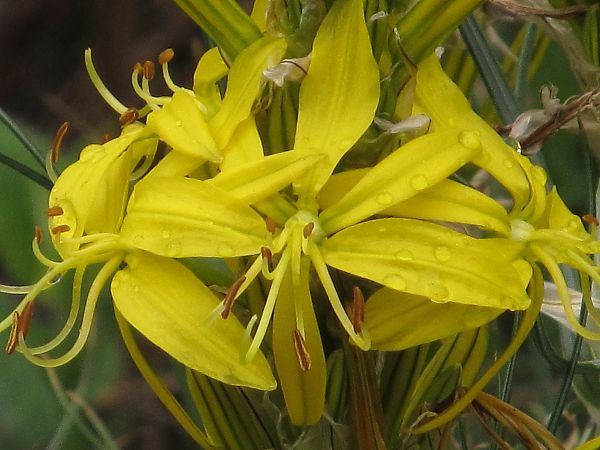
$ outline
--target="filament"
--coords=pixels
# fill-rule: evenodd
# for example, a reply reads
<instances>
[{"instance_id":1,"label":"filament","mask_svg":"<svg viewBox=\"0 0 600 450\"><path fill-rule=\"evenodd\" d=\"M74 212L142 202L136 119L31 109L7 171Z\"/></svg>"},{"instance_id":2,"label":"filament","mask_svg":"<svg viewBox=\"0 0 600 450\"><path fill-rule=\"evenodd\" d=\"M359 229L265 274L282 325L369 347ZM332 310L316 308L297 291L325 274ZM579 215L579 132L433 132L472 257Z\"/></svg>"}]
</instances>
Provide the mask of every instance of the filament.
<instances>
[{"instance_id":1,"label":"filament","mask_svg":"<svg viewBox=\"0 0 600 450\"><path fill-rule=\"evenodd\" d=\"M91 52L91 49L85 49L85 66L89 76L94 86L99 93L108 105L114 109L119 115L123 114L127 109L108 89L102 81L97 72L93 64Z\"/></svg>"}]
</instances>

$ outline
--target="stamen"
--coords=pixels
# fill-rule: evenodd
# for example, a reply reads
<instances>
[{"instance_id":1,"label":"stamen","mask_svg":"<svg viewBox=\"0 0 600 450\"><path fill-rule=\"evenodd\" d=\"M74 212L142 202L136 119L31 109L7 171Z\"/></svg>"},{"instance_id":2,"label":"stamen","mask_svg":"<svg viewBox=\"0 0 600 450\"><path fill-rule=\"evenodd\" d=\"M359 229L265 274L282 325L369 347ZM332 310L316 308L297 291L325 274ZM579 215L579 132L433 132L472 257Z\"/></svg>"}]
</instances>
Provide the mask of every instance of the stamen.
<instances>
[{"instance_id":1,"label":"stamen","mask_svg":"<svg viewBox=\"0 0 600 450\"><path fill-rule=\"evenodd\" d=\"M273 256L271 250L267 247L262 247L261 250L261 255L262 259L266 262L268 272L272 272L273 270Z\"/></svg>"},{"instance_id":2,"label":"stamen","mask_svg":"<svg viewBox=\"0 0 600 450\"><path fill-rule=\"evenodd\" d=\"M310 355L307 349L305 339L297 328L293 332L293 340L297 358L300 366L303 371L307 371L310 370L311 364L311 360Z\"/></svg>"},{"instance_id":3,"label":"stamen","mask_svg":"<svg viewBox=\"0 0 600 450\"><path fill-rule=\"evenodd\" d=\"M149 81L153 79L155 74L155 66L153 62L148 60L144 62L143 67L143 75L145 79L149 80Z\"/></svg>"},{"instance_id":4,"label":"stamen","mask_svg":"<svg viewBox=\"0 0 600 450\"><path fill-rule=\"evenodd\" d=\"M34 309L35 309L35 305L34 301L30 301L25 307L22 312L19 322L19 331L23 336L24 338L27 337Z\"/></svg>"},{"instance_id":5,"label":"stamen","mask_svg":"<svg viewBox=\"0 0 600 450\"><path fill-rule=\"evenodd\" d=\"M268 232L272 234L275 233L277 225L276 223L271 217L267 216L265 219L266 227Z\"/></svg>"},{"instance_id":6,"label":"stamen","mask_svg":"<svg viewBox=\"0 0 600 450\"><path fill-rule=\"evenodd\" d=\"M70 226L65 224L61 225L59 225L54 227L50 230L53 235L57 235L61 233L70 231Z\"/></svg>"},{"instance_id":7,"label":"stamen","mask_svg":"<svg viewBox=\"0 0 600 450\"><path fill-rule=\"evenodd\" d=\"M64 210L59 206L54 206L47 209L46 214L49 217L53 217L60 216L64 214Z\"/></svg>"},{"instance_id":8,"label":"stamen","mask_svg":"<svg viewBox=\"0 0 600 450\"><path fill-rule=\"evenodd\" d=\"M6 353L10 355L13 353L18 343L18 339L19 327L20 316L18 311L14 311L12 317L12 325L11 330L7 344L5 348Z\"/></svg>"},{"instance_id":9,"label":"stamen","mask_svg":"<svg viewBox=\"0 0 600 450\"><path fill-rule=\"evenodd\" d=\"M141 63L140 62L136 62L134 65L133 70L134 73L138 75L144 74L143 73L143 67Z\"/></svg>"},{"instance_id":10,"label":"stamen","mask_svg":"<svg viewBox=\"0 0 600 450\"><path fill-rule=\"evenodd\" d=\"M315 227L315 224L312 222L308 223L307 223L303 230L303 235L305 239L308 239L311 235Z\"/></svg>"},{"instance_id":11,"label":"stamen","mask_svg":"<svg viewBox=\"0 0 600 450\"><path fill-rule=\"evenodd\" d=\"M42 238L42 231L40 227L36 225L34 228L34 237L35 241L38 246L41 244Z\"/></svg>"},{"instance_id":12,"label":"stamen","mask_svg":"<svg viewBox=\"0 0 600 450\"><path fill-rule=\"evenodd\" d=\"M101 136L100 140L100 144L102 145L105 144L111 140L111 135L108 133L103 133Z\"/></svg>"},{"instance_id":13,"label":"stamen","mask_svg":"<svg viewBox=\"0 0 600 450\"><path fill-rule=\"evenodd\" d=\"M69 129L69 122L64 122L59 128L56 133L53 144L51 148L51 161L54 165L57 162L62 142L65 136Z\"/></svg>"},{"instance_id":14,"label":"stamen","mask_svg":"<svg viewBox=\"0 0 600 450\"><path fill-rule=\"evenodd\" d=\"M353 297L352 316L352 320L354 331L358 334L360 334L362 330L362 324L364 321L364 314L365 300L362 291L359 286L353 286Z\"/></svg>"},{"instance_id":15,"label":"stamen","mask_svg":"<svg viewBox=\"0 0 600 450\"><path fill-rule=\"evenodd\" d=\"M234 302L237 297L236 295L242 285L246 280L246 276L242 276L234 282L232 286L231 286L223 300L224 309L221 313L221 318L226 319L229 315L233 306Z\"/></svg>"},{"instance_id":16,"label":"stamen","mask_svg":"<svg viewBox=\"0 0 600 450\"><path fill-rule=\"evenodd\" d=\"M583 220L590 225L598 226L600 223L597 218L590 214L586 214L582 216L582 218Z\"/></svg>"},{"instance_id":17,"label":"stamen","mask_svg":"<svg viewBox=\"0 0 600 450\"><path fill-rule=\"evenodd\" d=\"M167 48L159 54L158 59L159 64L163 65L169 62L173 59L175 54L173 49L171 48Z\"/></svg>"},{"instance_id":18,"label":"stamen","mask_svg":"<svg viewBox=\"0 0 600 450\"><path fill-rule=\"evenodd\" d=\"M135 108L131 107L133 108L129 108L120 116L119 121L121 126L123 127L130 124L134 122L138 119L139 115L139 111Z\"/></svg>"}]
</instances>

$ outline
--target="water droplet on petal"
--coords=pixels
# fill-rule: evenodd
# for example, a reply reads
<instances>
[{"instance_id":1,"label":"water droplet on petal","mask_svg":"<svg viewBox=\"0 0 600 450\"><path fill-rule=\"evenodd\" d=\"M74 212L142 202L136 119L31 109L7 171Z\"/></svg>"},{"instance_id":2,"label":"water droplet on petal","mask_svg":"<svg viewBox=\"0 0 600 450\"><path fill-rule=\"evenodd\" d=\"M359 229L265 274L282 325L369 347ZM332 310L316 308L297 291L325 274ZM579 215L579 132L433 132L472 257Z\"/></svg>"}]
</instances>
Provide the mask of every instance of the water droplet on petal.
<instances>
[{"instance_id":1,"label":"water droplet on petal","mask_svg":"<svg viewBox=\"0 0 600 450\"><path fill-rule=\"evenodd\" d=\"M170 230L166 229L163 229L161 232L161 236L166 239L170 238L171 237L171 233Z\"/></svg>"},{"instance_id":2,"label":"water droplet on petal","mask_svg":"<svg viewBox=\"0 0 600 450\"><path fill-rule=\"evenodd\" d=\"M397 274L390 274L386 276L385 276L382 283L389 287L401 291L405 289L407 285L405 279L401 276Z\"/></svg>"},{"instance_id":3,"label":"water droplet on petal","mask_svg":"<svg viewBox=\"0 0 600 450\"><path fill-rule=\"evenodd\" d=\"M376 199L379 204L383 206L391 205L392 204L394 199L393 198L392 194L386 191L383 191L377 195Z\"/></svg>"},{"instance_id":4,"label":"water droplet on petal","mask_svg":"<svg viewBox=\"0 0 600 450\"><path fill-rule=\"evenodd\" d=\"M481 142L479 134L477 131L462 131L458 137L459 142L464 146L470 149L475 150L481 147Z\"/></svg>"},{"instance_id":5,"label":"water droplet on petal","mask_svg":"<svg viewBox=\"0 0 600 450\"><path fill-rule=\"evenodd\" d=\"M174 240L174 241L169 242L166 247L165 252L166 256L171 257L176 257L180 255L181 253L181 243L178 241Z\"/></svg>"},{"instance_id":6,"label":"water droplet on petal","mask_svg":"<svg viewBox=\"0 0 600 450\"><path fill-rule=\"evenodd\" d=\"M413 259L413 254L408 250L404 249L399 251L395 254L396 259L404 261L409 261Z\"/></svg>"},{"instance_id":7,"label":"water droplet on petal","mask_svg":"<svg viewBox=\"0 0 600 450\"><path fill-rule=\"evenodd\" d=\"M234 256L234 249L228 244L221 244L218 248L218 255L225 258Z\"/></svg>"},{"instance_id":8,"label":"water droplet on petal","mask_svg":"<svg viewBox=\"0 0 600 450\"><path fill-rule=\"evenodd\" d=\"M429 294L432 301L438 303L445 303L448 301L449 293L448 289L440 282L433 282L429 284Z\"/></svg>"},{"instance_id":9,"label":"water droplet on petal","mask_svg":"<svg viewBox=\"0 0 600 450\"><path fill-rule=\"evenodd\" d=\"M440 261L444 262L449 260L451 256L451 252L449 248L445 246L439 246L435 248L434 253L435 257Z\"/></svg>"},{"instance_id":10,"label":"water droplet on petal","mask_svg":"<svg viewBox=\"0 0 600 450\"><path fill-rule=\"evenodd\" d=\"M509 159L505 159L503 162L504 167L508 169L512 168L514 165L513 161L512 161Z\"/></svg>"},{"instance_id":11,"label":"water droplet on petal","mask_svg":"<svg viewBox=\"0 0 600 450\"><path fill-rule=\"evenodd\" d=\"M181 120L177 120L175 123L175 124L177 127L181 127L182 126L182 122Z\"/></svg>"},{"instance_id":12,"label":"water droplet on petal","mask_svg":"<svg viewBox=\"0 0 600 450\"><path fill-rule=\"evenodd\" d=\"M424 175L420 174L412 177L410 181L410 184L414 190L422 190L428 187L429 183L427 179Z\"/></svg>"},{"instance_id":13,"label":"water droplet on petal","mask_svg":"<svg viewBox=\"0 0 600 450\"><path fill-rule=\"evenodd\" d=\"M379 233L383 233L387 232L387 228L383 226L379 226L377 230Z\"/></svg>"}]
</instances>

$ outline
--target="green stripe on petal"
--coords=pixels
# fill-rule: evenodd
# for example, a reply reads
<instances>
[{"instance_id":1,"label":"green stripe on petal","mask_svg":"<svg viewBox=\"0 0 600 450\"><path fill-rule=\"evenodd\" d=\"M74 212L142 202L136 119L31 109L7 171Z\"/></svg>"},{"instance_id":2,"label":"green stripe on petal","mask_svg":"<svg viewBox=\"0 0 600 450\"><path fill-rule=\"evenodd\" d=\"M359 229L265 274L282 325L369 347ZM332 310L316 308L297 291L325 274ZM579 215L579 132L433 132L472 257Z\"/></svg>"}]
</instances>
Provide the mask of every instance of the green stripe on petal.
<instances>
[{"instance_id":1,"label":"green stripe on petal","mask_svg":"<svg viewBox=\"0 0 600 450\"><path fill-rule=\"evenodd\" d=\"M503 239L475 239L439 225L411 219L390 218L365 222L345 229L323 243L320 248L326 263L336 268L400 291L428 297L439 303L453 302L506 309L526 309L530 302L525 290L526 285L513 265L521 247Z\"/></svg>"},{"instance_id":2,"label":"green stripe on petal","mask_svg":"<svg viewBox=\"0 0 600 450\"><path fill-rule=\"evenodd\" d=\"M530 195L528 180L517 159L519 156L514 149L505 144L499 135L481 118L473 111L468 101L460 90L445 73L435 55L431 55L418 66L415 98L417 106L413 113L425 112L432 120L434 130L461 129L468 129L477 130L481 133L482 151L478 157L474 159L474 163L486 170L504 186L510 192L514 199L514 210L520 210L527 204Z\"/></svg>"},{"instance_id":3,"label":"green stripe on petal","mask_svg":"<svg viewBox=\"0 0 600 450\"><path fill-rule=\"evenodd\" d=\"M203 181L188 178L170 177L152 177L137 184L128 207L128 211L122 226L121 238L125 243L160 255L174 257L230 257L257 254L266 241L266 228L263 219L248 205L225 191Z\"/></svg>"},{"instance_id":4,"label":"green stripe on petal","mask_svg":"<svg viewBox=\"0 0 600 450\"><path fill-rule=\"evenodd\" d=\"M392 351L401 350L450 336L467 329L478 327L492 320L505 310L501 309L454 303L442 304L436 303L425 297L401 292L388 288L381 288L366 301L364 325L367 329L371 338L372 348L377 350Z\"/></svg>"},{"instance_id":5,"label":"green stripe on petal","mask_svg":"<svg viewBox=\"0 0 600 450\"><path fill-rule=\"evenodd\" d=\"M228 143L238 124L250 116L252 107L259 94L264 82L263 71L279 63L286 49L285 39L280 38L264 37L257 41L241 52L229 70L227 90L220 111L210 120L210 126L219 148L223 149Z\"/></svg>"},{"instance_id":6,"label":"green stripe on petal","mask_svg":"<svg viewBox=\"0 0 600 450\"><path fill-rule=\"evenodd\" d=\"M330 160L322 164L303 179L298 185L298 189L310 196L317 192L327 179L340 159L354 144L372 122L379 98L379 71L372 54L369 38L363 15L363 3L359 0L347 0L336 2L323 21L315 38L312 55L312 60L307 75L303 80L300 92L299 115L294 148L306 154L327 153Z\"/></svg>"},{"instance_id":7,"label":"green stripe on petal","mask_svg":"<svg viewBox=\"0 0 600 450\"><path fill-rule=\"evenodd\" d=\"M411 141L394 152L375 166L361 179L359 183L338 202L323 211L320 217L324 230L328 233L334 232L384 210L423 191L451 174L475 156L481 149L478 132L451 130L422 136Z\"/></svg>"},{"instance_id":8,"label":"green stripe on petal","mask_svg":"<svg viewBox=\"0 0 600 450\"><path fill-rule=\"evenodd\" d=\"M111 285L111 291L116 307L129 323L148 339L171 356L186 366L228 384L246 386L263 390L271 390L277 387L268 363L263 355L259 354L250 362L244 362L241 351L245 329L234 316L224 320L219 317L210 322L209 315L220 303L213 293L184 266L174 260L138 252L126 257L127 267L116 274Z\"/></svg>"},{"instance_id":9,"label":"green stripe on petal","mask_svg":"<svg viewBox=\"0 0 600 450\"><path fill-rule=\"evenodd\" d=\"M292 284L291 273L289 269L282 284L276 304L273 322L273 348L276 368L285 399L286 406L292 422L297 425L311 425L318 421L322 416L324 405L326 381L326 365L319 331L307 282L300 283L300 291L294 295ZM294 302L294 297L300 302L304 321L305 342L311 362L309 371L302 371L296 353L293 337L293 333L297 326ZM307 278L309 268L304 259L303 264L303 273Z\"/></svg>"},{"instance_id":10,"label":"green stripe on petal","mask_svg":"<svg viewBox=\"0 0 600 450\"><path fill-rule=\"evenodd\" d=\"M215 162L221 162L222 156L214 141L201 109L202 105L187 91L182 90L174 93L172 99L162 108L149 114L147 120L147 126L176 151L186 155L200 158Z\"/></svg>"},{"instance_id":11,"label":"green stripe on petal","mask_svg":"<svg viewBox=\"0 0 600 450\"><path fill-rule=\"evenodd\" d=\"M208 182L226 191L247 203L251 204L269 197L289 185L296 179L310 168L322 161L324 155L308 155L304 156L295 152L284 152L279 154L268 156L256 161L241 165L227 171L224 171Z\"/></svg>"}]
</instances>

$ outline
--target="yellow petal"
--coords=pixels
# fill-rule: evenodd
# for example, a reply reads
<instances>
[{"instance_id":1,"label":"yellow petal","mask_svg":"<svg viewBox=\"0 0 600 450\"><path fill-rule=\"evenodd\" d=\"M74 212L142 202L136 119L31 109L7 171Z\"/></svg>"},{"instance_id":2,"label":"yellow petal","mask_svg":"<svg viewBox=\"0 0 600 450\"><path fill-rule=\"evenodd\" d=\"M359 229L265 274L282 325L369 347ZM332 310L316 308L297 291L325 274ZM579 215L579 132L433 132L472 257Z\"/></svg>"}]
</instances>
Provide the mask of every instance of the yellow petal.
<instances>
[{"instance_id":1,"label":"yellow petal","mask_svg":"<svg viewBox=\"0 0 600 450\"><path fill-rule=\"evenodd\" d=\"M315 165L321 162L324 155L310 155L304 156L295 152L283 152L241 165L229 170L222 172L208 182L227 191L246 203L251 204L268 197L276 193L292 183L299 176Z\"/></svg>"},{"instance_id":2,"label":"yellow petal","mask_svg":"<svg viewBox=\"0 0 600 450\"><path fill-rule=\"evenodd\" d=\"M149 114L147 120L147 126L176 151L186 155L220 163L222 156L211 134L200 105L189 92L181 90L174 93L172 99L162 108Z\"/></svg>"},{"instance_id":3,"label":"yellow petal","mask_svg":"<svg viewBox=\"0 0 600 450\"><path fill-rule=\"evenodd\" d=\"M224 158L220 166L221 171L225 171L242 164L251 162L260 159L264 156L262 144L256 125L254 117L250 116L239 124L225 149L223 150Z\"/></svg>"},{"instance_id":4,"label":"yellow petal","mask_svg":"<svg viewBox=\"0 0 600 450\"><path fill-rule=\"evenodd\" d=\"M336 268L376 282L399 291L425 296L439 303L451 302L507 309L526 309L530 302L525 290L526 286L512 264L522 248L521 244L502 239L475 239L436 224L410 219L389 218L369 221L344 229L323 243L320 247L326 263Z\"/></svg>"},{"instance_id":5,"label":"yellow petal","mask_svg":"<svg viewBox=\"0 0 600 450\"><path fill-rule=\"evenodd\" d=\"M226 75L229 69L223 60L217 47L213 47L205 52L200 59L193 76L193 91L197 98L206 109L206 115L207 119L211 118L218 110L221 104L221 98L217 82Z\"/></svg>"},{"instance_id":6,"label":"yellow petal","mask_svg":"<svg viewBox=\"0 0 600 450\"><path fill-rule=\"evenodd\" d=\"M372 348L377 350L394 351L401 350L425 343L451 336L464 330L478 327L492 320L505 310L501 309L453 303L443 304L435 303L425 297L414 295L388 288L382 288L372 295L366 303L364 324L370 335Z\"/></svg>"},{"instance_id":7,"label":"yellow petal","mask_svg":"<svg viewBox=\"0 0 600 450\"><path fill-rule=\"evenodd\" d=\"M152 177L138 183L131 198L121 232L122 241L133 246L156 254L173 257L230 257L257 254L266 241L266 227L262 218L249 206L225 191L203 181L186 178L172 177Z\"/></svg>"},{"instance_id":8,"label":"yellow petal","mask_svg":"<svg viewBox=\"0 0 600 450\"><path fill-rule=\"evenodd\" d=\"M416 107L413 113L425 112L432 120L434 130L456 129L461 130L478 130L481 134L482 152L474 159L474 163L486 170L504 186L510 192L514 199L514 208L518 210L522 209L529 199L529 184L526 176L517 160L518 155L515 150L505 144L498 134L481 118L473 111L468 101L460 90L444 72L434 54L419 64L417 75L417 83L415 95Z\"/></svg>"},{"instance_id":9,"label":"yellow petal","mask_svg":"<svg viewBox=\"0 0 600 450\"><path fill-rule=\"evenodd\" d=\"M227 90L221 107L217 114L210 120L210 126L219 148L223 148L227 145L237 126L250 116L253 103L258 96L263 85L263 71L279 62L283 56L286 48L285 40L281 38L264 37L255 42L241 52L235 60L229 72Z\"/></svg>"},{"instance_id":10,"label":"yellow petal","mask_svg":"<svg viewBox=\"0 0 600 450\"><path fill-rule=\"evenodd\" d=\"M377 64L372 55L371 47L363 13L363 2L359 0L348 0L335 2L321 25L314 41L311 64L307 75L303 80L300 92L299 114L294 148L306 154L327 153L329 160L303 178L298 185L298 189L310 195L317 192L325 182L342 156L350 149L371 123L379 100L379 73Z\"/></svg>"},{"instance_id":11,"label":"yellow petal","mask_svg":"<svg viewBox=\"0 0 600 450\"><path fill-rule=\"evenodd\" d=\"M273 321L273 348L277 373L280 381L291 422L297 425L312 425L321 418L324 406L326 379L326 365L319 331L311 300L307 277L305 283L301 283L301 292L293 293L290 271L285 276L277 301ZM300 302L304 320L305 342L311 362L309 370L305 371L301 369L296 353L294 344L293 333L296 328L296 319L294 303L294 297ZM305 265L304 272L308 276L308 269Z\"/></svg>"},{"instance_id":12,"label":"yellow petal","mask_svg":"<svg viewBox=\"0 0 600 450\"><path fill-rule=\"evenodd\" d=\"M277 387L268 363L260 352L251 362L244 362L242 347L244 340L244 328L234 316L224 320L219 317L211 321L208 315L218 306L219 301L209 289L181 264L173 260L137 251L126 258L128 266L116 274L111 285L111 291L116 307L129 323L148 339L182 364L204 374L228 384L246 386L263 390L271 390Z\"/></svg>"},{"instance_id":13,"label":"yellow petal","mask_svg":"<svg viewBox=\"0 0 600 450\"><path fill-rule=\"evenodd\" d=\"M320 217L323 227L327 233L334 232L384 210L425 190L451 174L475 156L481 150L478 132L453 130L420 136L401 147L371 169L343 198L323 212Z\"/></svg>"}]
</instances>

